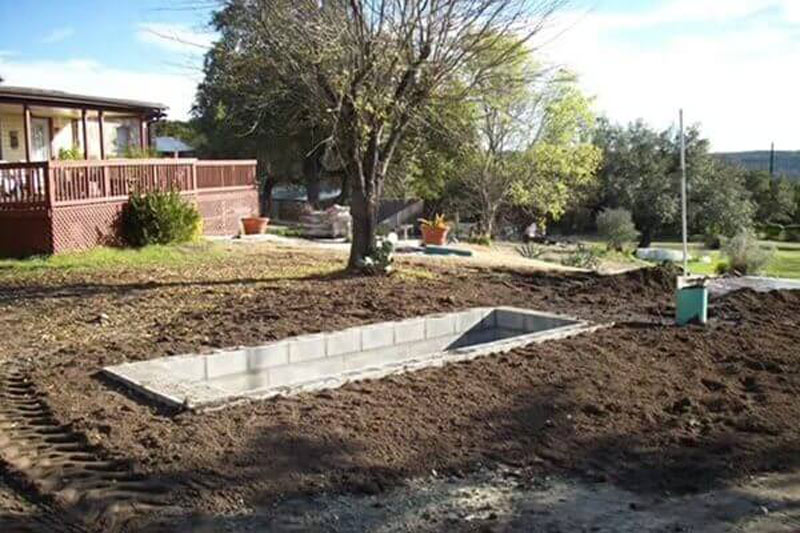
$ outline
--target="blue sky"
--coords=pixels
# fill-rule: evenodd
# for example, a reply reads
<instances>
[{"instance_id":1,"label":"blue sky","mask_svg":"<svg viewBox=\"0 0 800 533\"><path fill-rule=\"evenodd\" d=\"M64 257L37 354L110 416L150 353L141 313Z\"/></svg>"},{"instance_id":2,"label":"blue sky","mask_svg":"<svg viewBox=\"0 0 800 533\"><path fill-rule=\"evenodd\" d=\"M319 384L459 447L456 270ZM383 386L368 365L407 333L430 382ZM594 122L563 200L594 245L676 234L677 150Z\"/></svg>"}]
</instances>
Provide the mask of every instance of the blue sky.
<instances>
[{"instance_id":1,"label":"blue sky","mask_svg":"<svg viewBox=\"0 0 800 533\"><path fill-rule=\"evenodd\" d=\"M595 110L617 121L628 121L641 117L657 127L666 127L676 119L678 107L684 107L689 121L700 123L716 150L766 148L773 139L781 149L800 149L800 136L795 132L800 116L797 94L800 82L800 0L573 0L569 8L559 13L539 42L541 54L551 61L567 66L579 74L584 91L595 97ZM172 118L187 118L199 78L202 53L215 37L205 27L213 0L149 0L129 1L97 0L0 0L0 72L8 84L60 89L75 92L158 101L169 105Z\"/></svg>"}]
</instances>

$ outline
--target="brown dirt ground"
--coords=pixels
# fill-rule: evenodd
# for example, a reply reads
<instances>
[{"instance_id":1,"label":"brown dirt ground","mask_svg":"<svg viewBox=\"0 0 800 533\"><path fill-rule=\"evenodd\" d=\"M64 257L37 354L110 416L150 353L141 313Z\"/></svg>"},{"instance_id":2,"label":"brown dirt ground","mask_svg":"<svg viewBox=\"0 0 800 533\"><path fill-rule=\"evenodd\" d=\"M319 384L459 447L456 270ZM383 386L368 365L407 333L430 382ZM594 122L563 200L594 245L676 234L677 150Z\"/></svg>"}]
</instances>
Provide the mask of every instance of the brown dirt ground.
<instances>
[{"instance_id":1,"label":"brown dirt ground","mask_svg":"<svg viewBox=\"0 0 800 533\"><path fill-rule=\"evenodd\" d=\"M800 294L739 292L714 302L709 326L679 328L672 326L672 273L657 268L611 277L438 267L404 263L397 274L385 279L349 278L334 272L341 258L312 252L272 252L265 248L242 259L233 257L199 267L143 271L45 273L21 280L0 278L0 355L31 362L33 380L60 421L81 431L111 457L131 460L138 471L175 482L174 502L202 513L239 512L285 498L323 491L380 492L410 477L435 471L457 476L480 465L502 462L531 472L568 472L638 490L677 493L695 492L759 472L800 467L800 359ZM519 349L504 355L379 380L350 384L340 389L237 406L205 414L166 412L104 381L97 372L104 365L281 338L293 335L428 313L495 304L515 305L618 323L612 328L590 335Z\"/></svg>"}]
</instances>

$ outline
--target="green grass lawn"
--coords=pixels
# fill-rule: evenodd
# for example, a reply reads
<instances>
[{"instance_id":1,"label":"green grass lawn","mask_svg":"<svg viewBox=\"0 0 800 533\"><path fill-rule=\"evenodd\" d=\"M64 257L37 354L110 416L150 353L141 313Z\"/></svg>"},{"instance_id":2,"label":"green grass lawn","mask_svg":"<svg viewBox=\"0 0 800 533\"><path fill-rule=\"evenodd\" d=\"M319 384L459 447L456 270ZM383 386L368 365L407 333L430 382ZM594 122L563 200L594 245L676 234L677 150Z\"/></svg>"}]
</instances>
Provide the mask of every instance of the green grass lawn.
<instances>
[{"instance_id":1,"label":"green grass lawn","mask_svg":"<svg viewBox=\"0 0 800 533\"><path fill-rule=\"evenodd\" d=\"M9 271L19 272L49 270L107 270L117 268L131 268L157 266L181 266L192 263L201 263L212 261L223 254L223 248L211 242L198 242L198 243L179 245L159 245L147 246L140 249L100 247L87 251L65 253L49 256L36 256L24 259L0 259L0 272Z\"/></svg>"},{"instance_id":2,"label":"green grass lawn","mask_svg":"<svg viewBox=\"0 0 800 533\"><path fill-rule=\"evenodd\" d=\"M765 275L774 277L787 278L800 278L800 243L789 243L783 242L761 241L762 246L774 246L776 251L773 259L767 268ZM711 263L705 264L698 261L691 261L689 265L691 273L702 275L712 275L716 273L716 267L722 260L721 253L716 250L710 250L701 243L689 243L690 254L696 257L707 255L711 257ZM653 247L682 250L682 244L678 242L653 242Z\"/></svg>"}]
</instances>

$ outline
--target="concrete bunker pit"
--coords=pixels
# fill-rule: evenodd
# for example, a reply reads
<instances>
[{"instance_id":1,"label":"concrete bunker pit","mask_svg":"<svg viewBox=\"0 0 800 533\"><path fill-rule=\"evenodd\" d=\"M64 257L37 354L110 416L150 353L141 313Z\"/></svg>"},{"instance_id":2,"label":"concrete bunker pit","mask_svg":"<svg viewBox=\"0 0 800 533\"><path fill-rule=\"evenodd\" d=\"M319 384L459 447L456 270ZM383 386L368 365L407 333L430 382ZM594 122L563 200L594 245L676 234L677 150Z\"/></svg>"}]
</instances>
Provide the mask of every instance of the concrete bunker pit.
<instances>
[{"instance_id":1,"label":"concrete bunker pit","mask_svg":"<svg viewBox=\"0 0 800 533\"><path fill-rule=\"evenodd\" d=\"M201 410L216 408L248 399L259 399L339 386L350 381L379 378L391 374L419 369L506 351L528 344L567 337L602 327L577 319L527 309L508 307L486 307L354 327L338 331L304 335L256 346L220 350L212 353L179 355L103 368L106 375L138 392L169 406Z\"/></svg>"}]
</instances>

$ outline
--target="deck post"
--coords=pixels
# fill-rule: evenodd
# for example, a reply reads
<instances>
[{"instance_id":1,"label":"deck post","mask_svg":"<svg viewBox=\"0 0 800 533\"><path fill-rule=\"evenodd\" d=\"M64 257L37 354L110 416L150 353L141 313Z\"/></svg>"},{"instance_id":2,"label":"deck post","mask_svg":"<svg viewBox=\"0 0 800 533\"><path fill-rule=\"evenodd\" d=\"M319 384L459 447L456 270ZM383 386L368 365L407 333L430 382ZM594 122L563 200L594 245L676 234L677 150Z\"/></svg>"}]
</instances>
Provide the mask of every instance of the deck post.
<instances>
[{"instance_id":1,"label":"deck post","mask_svg":"<svg viewBox=\"0 0 800 533\"><path fill-rule=\"evenodd\" d=\"M46 162L43 169L44 175L45 199L47 206L51 208L54 205L55 199L54 197L55 193L54 181L50 162Z\"/></svg>"},{"instance_id":2,"label":"deck post","mask_svg":"<svg viewBox=\"0 0 800 533\"><path fill-rule=\"evenodd\" d=\"M89 159L88 152L88 139L87 116L87 111L84 107L81 112L82 135L84 159L87 160Z\"/></svg>"},{"instance_id":3,"label":"deck post","mask_svg":"<svg viewBox=\"0 0 800 533\"><path fill-rule=\"evenodd\" d=\"M140 146L143 151L147 149L148 145L146 137L147 132L146 131L146 126L145 119L142 115L139 118L139 126L140 130L139 134L140 138Z\"/></svg>"},{"instance_id":4,"label":"deck post","mask_svg":"<svg viewBox=\"0 0 800 533\"><path fill-rule=\"evenodd\" d=\"M99 138L100 146L100 158L101 160L105 159L105 152L104 121L104 114L103 110L99 110L98 113Z\"/></svg>"},{"instance_id":5,"label":"deck post","mask_svg":"<svg viewBox=\"0 0 800 533\"><path fill-rule=\"evenodd\" d=\"M31 162L32 149L31 134L31 114L29 106L25 103L23 106L23 113L24 117L23 121L24 129L24 138L25 150L26 162Z\"/></svg>"}]
</instances>

